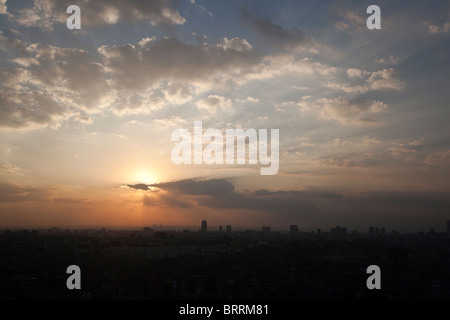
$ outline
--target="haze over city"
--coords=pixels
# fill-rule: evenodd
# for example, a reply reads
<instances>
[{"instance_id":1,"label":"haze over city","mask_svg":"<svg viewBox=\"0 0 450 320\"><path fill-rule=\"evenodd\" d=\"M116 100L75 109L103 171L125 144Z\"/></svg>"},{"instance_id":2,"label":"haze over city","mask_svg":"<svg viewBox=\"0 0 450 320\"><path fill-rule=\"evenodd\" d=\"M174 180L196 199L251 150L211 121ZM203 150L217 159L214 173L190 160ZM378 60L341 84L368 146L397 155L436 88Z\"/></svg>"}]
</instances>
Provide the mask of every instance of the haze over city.
<instances>
[{"instance_id":1,"label":"haze over city","mask_svg":"<svg viewBox=\"0 0 450 320\"><path fill-rule=\"evenodd\" d=\"M328 229L337 225L367 232L370 225L384 227L388 231L413 232L431 229L442 232L450 218L450 126L449 122L450 22L450 1L376 1L381 10L381 30L369 30L366 25L368 1L163 1L55 1L0 1L0 227L69 227L74 226L141 227L154 225L197 226L205 219L209 226L286 229L295 224L302 230ZM260 175L260 164L176 164L171 160L172 132L178 129L194 130L194 121L202 121L204 129L279 129L279 171L274 175ZM77 4L81 10L81 30L69 30L66 25L68 5Z\"/></svg>"}]
</instances>

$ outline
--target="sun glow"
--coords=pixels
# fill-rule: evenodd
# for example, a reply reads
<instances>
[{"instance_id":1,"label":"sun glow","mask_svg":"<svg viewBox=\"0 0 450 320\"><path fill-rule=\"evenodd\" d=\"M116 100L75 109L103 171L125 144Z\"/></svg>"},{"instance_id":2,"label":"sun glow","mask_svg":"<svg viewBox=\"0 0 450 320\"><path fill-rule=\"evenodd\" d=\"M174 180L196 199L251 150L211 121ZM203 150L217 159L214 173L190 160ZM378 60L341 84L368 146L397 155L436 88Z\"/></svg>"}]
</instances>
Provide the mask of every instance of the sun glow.
<instances>
[{"instance_id":1,"label":"sun glow","mask_svg":"<svg viewBox=\"0 0 450 320\"><path fill-rule=\"evenodd\" d=\"M152 184L157 182L156 176L151 172L149 171L140 171L135 174L135 178L136 182L141 183L148 184Z\"/></svg>"}]
</instances>

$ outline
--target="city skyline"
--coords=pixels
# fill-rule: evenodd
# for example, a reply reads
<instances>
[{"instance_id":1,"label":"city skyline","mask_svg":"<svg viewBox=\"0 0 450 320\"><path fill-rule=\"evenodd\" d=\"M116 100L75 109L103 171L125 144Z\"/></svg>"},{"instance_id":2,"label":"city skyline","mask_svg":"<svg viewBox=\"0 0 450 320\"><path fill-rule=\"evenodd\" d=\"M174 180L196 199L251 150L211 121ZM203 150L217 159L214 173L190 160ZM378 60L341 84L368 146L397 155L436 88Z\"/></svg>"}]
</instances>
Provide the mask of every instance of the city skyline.
<instances>
[{"instance_id":1,"label":"city skyline","mask_svg":"<svg viewBox=\"0 0 450 320\"><path fill-rule=\"evenodd\" d=\"M371 225L402 232L444 231L450 216L450 142L449 138L450 2L446 0L420 1L377 1L381 11L381 30L371 30L366 27L368 1L234 1L170 0L117 2L104 0L90 1L29 0L18 2L2 0L0 4L0 228L15 227L75 226L142 227L151 225L194 226L204 219L212 226L255 228L269 226L274 230L298 224L300 230L313 230L341 225L350 230L367 230ZM255 144L248 142L247 162L204 163L212 158L199 157L207 148L216 159L219 148L210 141L192 142L192 164L175 164L171 156L176 143L171 139L174 132L195 132L195 123L201 123L204 135L208 129L225 144L227 130L250 130L258 135L258 153L250 153ZM261 143L266 146L268 132L279 135L279 153L270 176L260 174L268 165L261 154ZM67 29L68 5L80 5L81 29Z\"/></svg>"}]
</instances>

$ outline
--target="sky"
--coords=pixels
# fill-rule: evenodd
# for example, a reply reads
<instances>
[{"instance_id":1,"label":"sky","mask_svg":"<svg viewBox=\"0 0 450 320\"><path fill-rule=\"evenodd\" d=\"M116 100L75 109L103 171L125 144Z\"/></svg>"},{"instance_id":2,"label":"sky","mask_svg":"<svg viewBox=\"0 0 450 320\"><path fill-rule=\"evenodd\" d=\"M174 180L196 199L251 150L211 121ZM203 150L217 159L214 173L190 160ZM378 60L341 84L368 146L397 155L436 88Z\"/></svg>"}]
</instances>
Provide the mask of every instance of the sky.
<instances>
[{"instance_id":1,"label":"sky","mask_svg":"<svg viewBox=\"0 0 450 320\"><path fill-rule=\"evenodd\" d=\"M55 0L15 1L0 0L0 227L93 226L198 226L206 218L211 230L220 225L259 229L265 225L281 230L295 224L303 231L332 228L337 225L365 232L371 225L404 232L445 230L445 222L450 219L450 82L450 1L217 1L185 0L171 1ZM194 121L202 121L203 130L216 129L225 135L227 129L279 129L279 171L272 175L260 175L261 164L175 164L170 156L177 142L172 140L172 133L179 128L194 133ZM381 10L381 29L368 29L366 7L377 4ZM80 29L69 29L66 23L70 4L80 7Z\"/></svg>"}]
</instances>

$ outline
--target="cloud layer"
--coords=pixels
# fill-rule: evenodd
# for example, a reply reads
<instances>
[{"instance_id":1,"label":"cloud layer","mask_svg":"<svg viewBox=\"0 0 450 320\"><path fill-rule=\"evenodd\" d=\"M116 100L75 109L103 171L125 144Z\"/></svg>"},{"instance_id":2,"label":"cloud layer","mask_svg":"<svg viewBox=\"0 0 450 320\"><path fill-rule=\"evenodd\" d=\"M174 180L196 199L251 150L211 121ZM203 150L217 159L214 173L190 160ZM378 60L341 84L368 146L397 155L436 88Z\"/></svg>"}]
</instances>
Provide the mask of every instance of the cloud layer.
<instances>
[{"instance_id":1,"label":"cloud layer","mask_svg":"<svg viewBox=\"0 0 450 320\"><path fill-rule=\"evenodd\" d=\"M125 2L116 0L111 1L107 0L88 0L76 3L80 8L82 15L82 22L83 26L101 26L112 25L122 21L133 23L144 20L152 24L170 25L183 24L185 20L174 7L170 0L163 0L147 1L133 0ZM18 24L27 27L33 27L37 26L45 31L52 31L56 22L65 24L68 16L66 9L75 2L67 0L62 1L56 0L34 0L34 4L32 8L27 8L20 10L17 20Z\"/></svg>"}]
</instances>

